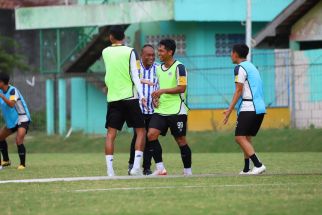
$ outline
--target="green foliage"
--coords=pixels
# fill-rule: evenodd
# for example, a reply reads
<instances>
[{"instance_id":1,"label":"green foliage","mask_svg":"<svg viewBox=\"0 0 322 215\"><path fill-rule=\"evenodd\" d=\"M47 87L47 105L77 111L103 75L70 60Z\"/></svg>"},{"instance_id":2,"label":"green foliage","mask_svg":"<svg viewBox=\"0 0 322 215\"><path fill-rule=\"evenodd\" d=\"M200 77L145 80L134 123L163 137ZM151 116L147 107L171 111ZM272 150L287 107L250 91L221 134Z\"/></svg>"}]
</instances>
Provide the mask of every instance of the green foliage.
<instances>
[{"instance_id":1,"label":"green foliage","mask_svg":"<svg viewBox=\"0 0 322 215\"><path fill-rule=\"evenodd\" d=\"M17 42L13 39L1 36L0 37L0 71L8 73L10 73L14 71L14 69L18 69L22 71L26 71L30 70L29 66L24 62L23 56L14 52L14 50L15 50L19 47Z\"/></svg>"}]
</instances>

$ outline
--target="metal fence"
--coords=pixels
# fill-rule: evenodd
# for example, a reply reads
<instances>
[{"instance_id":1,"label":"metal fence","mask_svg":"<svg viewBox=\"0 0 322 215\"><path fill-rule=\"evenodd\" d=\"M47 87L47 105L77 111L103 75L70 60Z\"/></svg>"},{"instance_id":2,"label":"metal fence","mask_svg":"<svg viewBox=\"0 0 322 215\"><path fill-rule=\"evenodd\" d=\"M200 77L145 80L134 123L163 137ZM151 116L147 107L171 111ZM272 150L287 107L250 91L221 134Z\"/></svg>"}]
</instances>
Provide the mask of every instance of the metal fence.
<instances>
[{"instance_id":1,"label":"metal fence","mask_svg":"<svg viewBox=\"0 0 322 215\"><path fill-rule=\"evenodd\" d=\"M255 53L253 57L253 62L257 66L263 80L264 88L265 100L267 107L289 107L292 111L292 120L293 126L301 128L313 126L322 127L322 55L317 53L317 58L312 58L310 62L304 52L297 52L293 53L284 50L267 53ZM191 109L213 109L226 108L231 100L234 89L234 65L230 62L229 58L220 58L213 56L188 56L190 57L178 57L186 66L188 70L188 104ZM73 76L48 74L14 73L11 78L12 82L21 92L27 101L32 117L32 129L38 131L46 131L46 80L49 79L65 78L67 87L67 98L70 98L70 80ZM88 73L77 76L82 78L93 87L98 89L97 93L103 93L104 79L104 74L100 73ZM70 101L67 99L67 117L69 118L71 114ZM59 100L57 93L54 99Z\"/></svg>"}]
</instances>

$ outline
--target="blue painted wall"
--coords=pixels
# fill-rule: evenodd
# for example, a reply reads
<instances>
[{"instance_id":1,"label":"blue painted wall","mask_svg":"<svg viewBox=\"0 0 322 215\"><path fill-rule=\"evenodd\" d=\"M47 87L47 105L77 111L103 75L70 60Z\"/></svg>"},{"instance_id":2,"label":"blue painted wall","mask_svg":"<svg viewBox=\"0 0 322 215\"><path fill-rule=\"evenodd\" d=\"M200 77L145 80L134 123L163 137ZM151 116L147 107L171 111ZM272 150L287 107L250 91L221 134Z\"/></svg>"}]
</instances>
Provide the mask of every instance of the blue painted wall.
<instances>
[{"instance_id":1,"label":"blue painted wall","mask_svg":"<svg viewBox=\"0 0 322 215\"><path fill-rule=\"evenodd\" d=\"M310 91L310 99L313 103L314 102L322 101L322 77L321 73L322 67L322 52L321 48L316 50L310 50L304 51L305 56L307 57L308 63L308 78L309 84L308 84Z\"/></svg>"},{"instance_id":2,"label":"blue painted wall","mask_svg":"<svg viewBox=\"0 0 322 215\"><path fill-rule=\"evenodd\" d=\"M175 20L178 21L228 21L228 22L245 20L246 10L246 0L204 0L200 1L194 0L175 0L174 6ZM253 14L251 19L255 22L269 22L280 12L289 4L293 1L291 0L252 0Z\"/></svg>"},{"instance_id":3,"label":"blue painted wall","mask_svg":"<svg viewBox=\"0 0 322 215\"><path fill-rule=\"evenodd\" d=\"M92 85L82 78L72 78L71 83L71 126L74 131L83 131L87 133L96 133L101 134L106 132L105 126L105 119L107 107L106 106L106 96Z\"/></svg>"}]
</instances>

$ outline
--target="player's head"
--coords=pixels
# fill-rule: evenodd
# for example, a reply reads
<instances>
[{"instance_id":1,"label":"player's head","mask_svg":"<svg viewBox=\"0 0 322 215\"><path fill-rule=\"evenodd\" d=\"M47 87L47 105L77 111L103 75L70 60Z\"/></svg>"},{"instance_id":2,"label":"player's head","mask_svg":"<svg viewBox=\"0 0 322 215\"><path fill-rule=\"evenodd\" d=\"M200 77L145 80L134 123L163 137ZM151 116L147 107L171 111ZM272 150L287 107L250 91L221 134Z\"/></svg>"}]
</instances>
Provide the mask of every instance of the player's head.
<instances>
[{"instance_id":1,"label":"player's head","mask_svg":"<svg viewBox=\"0 0 322 215\"><path fill-rule=\"evenodd\" d=\"M123 32L125 32L124 27L120 25L115 25L117 26L112 26L109 31L109 40L110 40L112 44L120 41L123 41L125 37L125 33Z\"/></svg>"},{"instance_id":2,"label":"player's head","mask_svg":"<svg viewBox=\"0 0 322 215\"><path fill-rule=\"evenodd\" d=\"M142 48L141 53L141 58L142 62L144 65L149 67L154 63L155 59L155 51L153 46L149 44L145 44Z\"/></svg>"},{"instance_id":3,"label":"player's head","mask_svg":"<svg viewBox=\"0 0 322 215\"><path fill-rule=\"evenodd\" d=\"M242 60L246 59L249 52L249 49L247 45L243 44L235 44L232 49L231 56L232 62L235 64L240 62L240 60Z\"/></svg>"},{"instance_id":4,"label":"player's head","mask_svg":"<svg viewBox=\"0 0 322 215\"><path fill-rule=\"evenodd\" d=\"M0 72L0 89L3 89L3 87L8 85L9 83L10 78L8 74L4 72Z\"/></svg>"},{"instance_id":5,"label":"player's head","mask_svg":"<svg viewBox=\"0 0 322 215\"><path fill-rule=\"evenodd\" d=\"M164 39L159 42L158 50L158 54L161 62L164 62L172 58L175 53L176 49L176 44L174 40L172 39Z\"/></svg>"}]
</instances>

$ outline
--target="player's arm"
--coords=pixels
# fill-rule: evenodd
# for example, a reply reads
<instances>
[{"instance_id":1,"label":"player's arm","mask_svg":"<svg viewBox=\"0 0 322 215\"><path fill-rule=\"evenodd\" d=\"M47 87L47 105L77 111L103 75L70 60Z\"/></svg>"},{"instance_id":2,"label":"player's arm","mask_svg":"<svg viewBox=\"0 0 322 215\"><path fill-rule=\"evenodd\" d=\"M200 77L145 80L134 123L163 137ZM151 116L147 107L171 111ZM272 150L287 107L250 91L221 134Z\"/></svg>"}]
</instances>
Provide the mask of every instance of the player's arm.
<instances>
[{"instance_id":1,"label":"player's arm","mask_svg":"<svg viewBox=\"0 0 322 215\"><path fill-rule=\"evenodd\" d=\"M187 83L187 73L185 68L184 65L180 64L177 67L177 81L178 85L177 86L173 88L163 89L156 90L152 95L154 97L159 97L163 94L178 94L183 93L186 91Z\"/></svg>"},{"instance_id":2,"label":"player's arm","mask_svg":"<svg viewBox=\"0 0 322 215\"><path fill-rule=\"evenodd\" d=\"M228 121L231 113L234 109L239 99L242 95L244 83L245 83L247 76L246 72L242 67L238 66L235 69L234 74L235 72L235 91L231 102L228 109L223 112L224 116L225 115L223 123L226 124L227 124Z\"/></svg>"},{"instance_id":3,"label":"player's arm","mask_svg":"<svg viewBox=\"0 0 322 215\"><path fill-rule=\"evenodd\" d=\"M139 95L140 99L141 100L143 105L146 106L146 99L143 94L143 90L141 82L139 75L140 65L140 63L138 55L134 49L133 50L131 53L130 59L130 63L131 77L134 84Z\"/></svg>"},{"instance_id":4,"label":"player's arm","mask_svg":"<svg viewBox=\"0 0 322 215\"><path fill-rule=\"evenodd\" d=\"M0 95L0 96L5 103L10 107L13 108L15 106L16 102L16 93L14 89L13 88L10 92L10 96L8 100L1 92Z\"/></svg>"}]
</instances>

